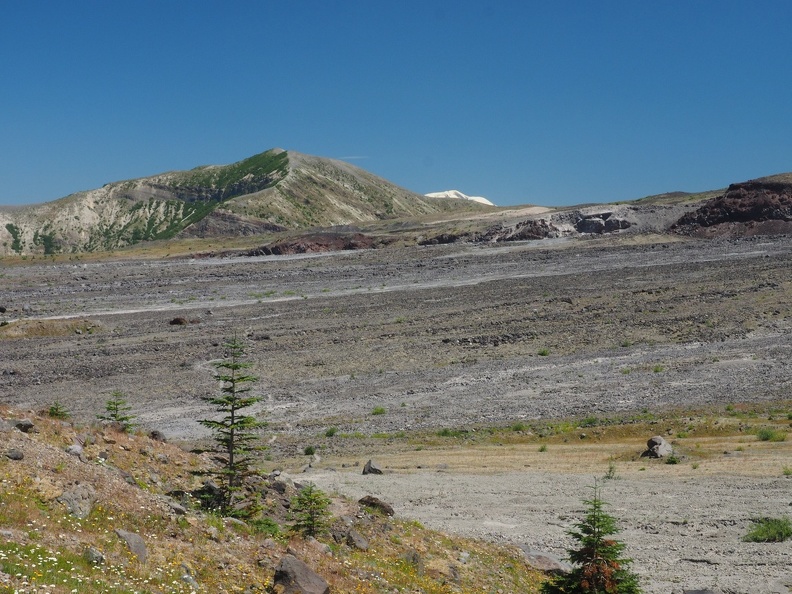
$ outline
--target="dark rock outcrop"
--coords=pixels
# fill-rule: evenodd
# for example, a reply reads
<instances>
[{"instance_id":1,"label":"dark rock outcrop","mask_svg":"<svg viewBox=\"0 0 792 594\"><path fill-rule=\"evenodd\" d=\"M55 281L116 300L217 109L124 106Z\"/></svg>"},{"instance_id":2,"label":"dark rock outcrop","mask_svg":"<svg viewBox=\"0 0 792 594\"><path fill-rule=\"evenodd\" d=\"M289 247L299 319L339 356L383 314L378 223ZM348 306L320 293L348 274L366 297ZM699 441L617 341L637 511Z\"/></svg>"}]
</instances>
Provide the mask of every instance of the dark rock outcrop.
<instances>
[{"instance_id":1,"label":"dark rock outcrop","mask_svg":"<svg viewBox=\"0 0 792 594\"><path fill-rule=\"evenodd\" d=\"M792 233L792 182L759 179L730 185L725 194L711 199L698 209L681 217L672 227L673 231L682 234L707 237L722 236L735 236Z\"/></svg>"},{"instance_id":2,"label":"dark rock outcrop","mask_svg":"<svg viewBox=\"0 0 792 594\"><path fill-rule=\"evenodd\" d=\"M349 233L321 232L303 235L299 237L287 239L268 244L247 252L246 256L273 255L282 255L312 253L365 249L372 249L383 246L379 240L361 233Z\"/></svg>"}]
</instances>

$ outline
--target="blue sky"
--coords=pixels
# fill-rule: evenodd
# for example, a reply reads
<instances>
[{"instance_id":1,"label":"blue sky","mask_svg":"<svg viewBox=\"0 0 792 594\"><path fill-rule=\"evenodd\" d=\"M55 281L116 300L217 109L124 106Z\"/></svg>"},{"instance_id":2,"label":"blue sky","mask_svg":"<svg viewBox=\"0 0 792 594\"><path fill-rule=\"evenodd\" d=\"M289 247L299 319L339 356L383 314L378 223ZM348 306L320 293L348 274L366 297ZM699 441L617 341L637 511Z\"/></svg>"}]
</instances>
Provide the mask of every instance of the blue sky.
<instances>
[{"instance_id":1,"label":"blue sky","mask_svg":"<svg viewBox=\"0 0 792 594\"><path fill-rule=\"evenodd\" d=\"M146 2L0 0L0 204L43 202L110 182L205 164L227 164L273 147L348 160L420 194L452 188L505 205L530 203L556 205L629 199L667 191L715 189L736 181L792 170L792 34L792 1L616 1L352 1Z\"/></svg>"}]
</instances>

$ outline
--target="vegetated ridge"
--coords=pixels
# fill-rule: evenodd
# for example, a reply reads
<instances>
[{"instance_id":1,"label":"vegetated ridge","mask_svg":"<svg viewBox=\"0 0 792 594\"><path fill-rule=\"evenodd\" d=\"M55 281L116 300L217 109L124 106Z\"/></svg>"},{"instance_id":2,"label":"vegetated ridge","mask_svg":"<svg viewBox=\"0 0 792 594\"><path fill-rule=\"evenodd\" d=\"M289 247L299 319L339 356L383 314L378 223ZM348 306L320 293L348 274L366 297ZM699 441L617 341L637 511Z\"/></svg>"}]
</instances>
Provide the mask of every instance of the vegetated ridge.
<instances>
[{"instance_id":1,"label":"vegetated ridge","mask_svg":"<svg viewBox=\"0 0 792 594\"><path fill-rule=\"evenodd\" d=\"M277 149L273 149L230 165L197 167L188 171L169 172L143 178L110 183L98 189L80 192L52 202L26 207L0 210L0 255L73 253L112 250L143 241L189 236L247 235L270 231L354 224L392 218L418 216L435 213L483 210L485 206L473 202L439 198L428 198L404 189L348 163Z\"/></svg>"}]
</instances>

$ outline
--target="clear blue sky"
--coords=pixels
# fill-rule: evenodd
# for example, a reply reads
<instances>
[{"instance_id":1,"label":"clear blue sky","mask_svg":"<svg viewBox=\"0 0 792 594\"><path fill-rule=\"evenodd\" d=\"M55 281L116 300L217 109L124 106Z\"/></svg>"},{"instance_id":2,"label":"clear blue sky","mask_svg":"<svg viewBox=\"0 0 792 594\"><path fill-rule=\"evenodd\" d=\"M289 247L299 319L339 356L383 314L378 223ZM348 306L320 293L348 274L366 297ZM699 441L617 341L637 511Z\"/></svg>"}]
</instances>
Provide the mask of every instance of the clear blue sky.
<instances>
[{"instance_id":1,"label":"clear blue sky","mask_svg":"<svg viewBox=\"0 0 792 594\"><path fill-rule=\"evenodd\" d=\"M554 205L627 199L668 191L715 189L736 181L792 170L792 2L759 0L567 1L368 0L350 1L74 1L0 0L0 204L42 202L114 181L207 164L227 164L275 146L349 161L420 194L452 188L504 204L532 203Z\"/></svg>"}]
</instances>

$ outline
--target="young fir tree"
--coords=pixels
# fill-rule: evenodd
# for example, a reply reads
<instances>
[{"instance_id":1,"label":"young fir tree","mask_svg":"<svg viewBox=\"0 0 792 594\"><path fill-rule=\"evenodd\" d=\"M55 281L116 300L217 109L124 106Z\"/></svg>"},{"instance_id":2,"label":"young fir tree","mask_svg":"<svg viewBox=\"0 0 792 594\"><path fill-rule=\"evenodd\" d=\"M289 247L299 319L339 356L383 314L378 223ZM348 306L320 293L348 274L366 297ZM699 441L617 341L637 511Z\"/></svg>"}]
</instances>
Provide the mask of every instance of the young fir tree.
<instances>
[{"instance_id":1,"label":"young fir tree","mask_svg":"<svg viewBox=\"0 0 792 594\"><path fill-rule=\"evenodd\" d=\"M297 493L290 501L290 517L293 521L292 530L304 536L317 536L326 530L331 516L329 511L330 499L320 490L312 484L308 484Z\"/></svg>"},{"instance_id":2,"label":"young fir tree","mask_svg":"<svg viewBox=\"0 0 792 594\"><path fill-rule=\"evenodd\" d=\"M258 378L245 372L252 364L243 360L245 352L243 343L236 336L225 345L229 353L225 359L214 364L218 371L214 378L221 383L220 395L212 397L206 397L207 401L215 406L215 410L224 415L219 419L205 419L198 421L213 432L223 466L217 473L221 483L221 499L219 503L222 510L227 511L232 507L238 493L242 488L243 479L253 473L251 466L253 459L253 453L261 449L257 444L259 440L258 431L264 424L242 411L260 401L262 398L249 395L252 385Z\"/></svg>"},{"instance_id":3,"label":"young fir tree","mask_svg":"<svg viewBox=\"0 0 792 594\"><path fill-rule=\"evenodd\" d=\"M614 518L603 510L605 504L600 495L600 487L595 481L593 498L584 501L588 509L584 520L577 524L569 533L580 544L579 548L569 550L569 559L574 565L573 570L569 573L558 576L543 584L541 592L547 594L641 594L637 575L626 569L632 560L620 557L626 545L608 537L618 532Z\"/></svg>"},{"instance_id":4,"label":"young fir tree","mask_svg":"<svg viewBox=\"0 0 792 594\"><path fill-rule=\"evenodd\" d=\"M118 391L111 392L111 398L106 401L106 409L105 414L98 414L97 419L113 423L117 423L124 432L130 431L135 425L134 421L135 417L128 412L133 408L127 402L122 392Z\"/></svg>"}]
</instances>

